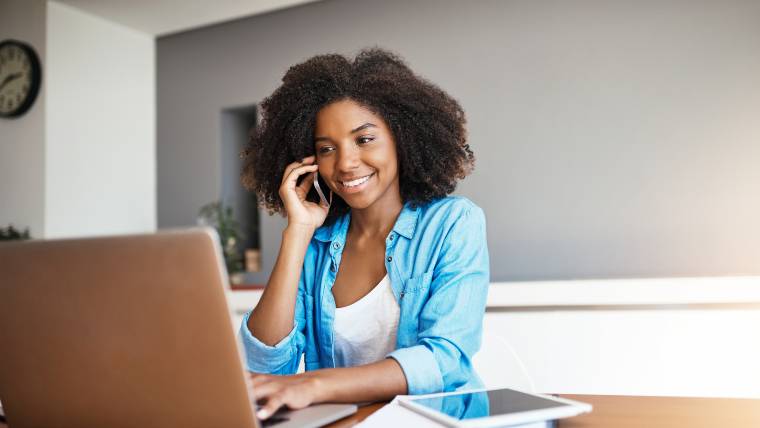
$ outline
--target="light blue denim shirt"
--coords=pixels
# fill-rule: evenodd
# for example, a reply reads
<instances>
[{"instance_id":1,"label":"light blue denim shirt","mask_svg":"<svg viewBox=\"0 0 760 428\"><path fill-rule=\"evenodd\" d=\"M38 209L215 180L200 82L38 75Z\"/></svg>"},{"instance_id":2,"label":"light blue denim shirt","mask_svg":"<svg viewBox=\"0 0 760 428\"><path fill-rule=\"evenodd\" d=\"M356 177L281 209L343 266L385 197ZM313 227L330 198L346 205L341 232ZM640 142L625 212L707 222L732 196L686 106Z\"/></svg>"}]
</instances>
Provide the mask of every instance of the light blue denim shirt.
<instances>
[{"instance_id":1,"label":"light blue denim shirt","mask_svg":"<svg viewBox=\"0 0 760 428\"><path fill-rule=\"evenodd\" d=\"M439 199L415 208L406 203L386 241L385 264L400 311L396 349L388 355L399 363L406 377L409 395L483 387L472 366L472 358L480 347L483 319L489 282L489 262L486 238L485 217L482 210L466 198L453 196ZM293 330L277 344L269 346L255 338L246 327L250 311L242 321L241 336L246 352L248 369L255 372L277 374L295 374L303 353L306 370L335 367L333 325L336 306L331 289L338 271L350 221L350 214L346 214L330 225L316 230L307 250L299 283Z\"/></svg>"}]
</instances>

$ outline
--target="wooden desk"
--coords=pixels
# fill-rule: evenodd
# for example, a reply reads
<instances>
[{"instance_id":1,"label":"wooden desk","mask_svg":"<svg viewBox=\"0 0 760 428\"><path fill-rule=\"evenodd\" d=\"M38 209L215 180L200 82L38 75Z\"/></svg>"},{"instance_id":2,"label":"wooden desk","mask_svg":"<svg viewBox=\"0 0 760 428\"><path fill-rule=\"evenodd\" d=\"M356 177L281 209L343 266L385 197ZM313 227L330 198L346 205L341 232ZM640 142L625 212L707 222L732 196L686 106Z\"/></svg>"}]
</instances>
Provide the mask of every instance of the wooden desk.
<instances>
[{"instance_id":1,"label":"wooden desk","mask_svg":"<svg viewBox=\"0 0 760 428\"><path fill-rule=\"evenodd\" d=\"M559 420L558 428L629 428L636 427L657 428L686 427L690 428L741 427L760 427L760 400L744 399L698 398L615 396L583 395L569 395L563 394L559 396L592 404L594 408L592 413L571 418ZM344 428L349 427L363 420L385 404L381 403L362 407L356 414L330 425L329 428Z\"/></svg>"},{"instance_id":2,"label":"wooden desk","mask_svg":"<svg viewBox=\"0 0 760 428\"><path fill-rule=\"evenodd\" d=\"M592 413L562 420L558 424L558 428L672 428L676 427L701 428L729 427L734 428L750 427L755 428L760 427L760 400L744 399L652 397L621 396L574 395L563 394L560 396L592 404L594 408ZM348 428L363 420L387 403L378 403L362 407L355 414L329 425L328 428ZM4 424L0 423L0 428L6 428Z\"/></svg>"}]
</instances>

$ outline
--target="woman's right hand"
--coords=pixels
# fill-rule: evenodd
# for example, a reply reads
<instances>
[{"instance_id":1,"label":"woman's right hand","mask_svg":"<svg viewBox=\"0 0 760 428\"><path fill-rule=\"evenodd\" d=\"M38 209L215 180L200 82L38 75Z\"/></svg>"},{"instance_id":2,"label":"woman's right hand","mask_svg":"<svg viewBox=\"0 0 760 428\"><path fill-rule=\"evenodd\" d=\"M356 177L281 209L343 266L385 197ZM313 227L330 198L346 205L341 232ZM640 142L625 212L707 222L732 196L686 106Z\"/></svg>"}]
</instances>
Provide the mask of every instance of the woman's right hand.
<instances>
[{"instance_id":1,"label":"woman's right hand","mask_svg":"<svg viewBox=\"0 0 760 428\"><path fill-rule=\"evenodd\" d=\"M315 156L312 155L303 159L301 162L294 162L288 165L285 170L279 191L279 195L283 203L287 213L288 221L289 226L305 226L315 229L321 226L324 222L329 210L329 206L312 202L305 200L315 178L318 167L315 162ZM299 177L305 174L308 174L299 185L297 184Z\"/></svg>"}]
</instances>

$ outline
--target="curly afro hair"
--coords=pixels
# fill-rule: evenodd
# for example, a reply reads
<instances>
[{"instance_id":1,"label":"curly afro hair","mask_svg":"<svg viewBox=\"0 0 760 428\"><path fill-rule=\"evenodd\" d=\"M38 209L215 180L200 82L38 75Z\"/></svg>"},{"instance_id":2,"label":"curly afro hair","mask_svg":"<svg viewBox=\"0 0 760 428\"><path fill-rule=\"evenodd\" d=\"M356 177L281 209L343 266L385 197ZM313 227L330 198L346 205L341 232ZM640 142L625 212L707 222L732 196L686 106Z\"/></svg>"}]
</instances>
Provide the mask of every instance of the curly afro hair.
<instances>
[{"instance_id":1,"label":"curly afro hair","mask_svg":"<svg viewBox=\"0 0 760 428\"><path fill-rule=\"evenodd\" d=\"M392 133L397 147L399 167L399 181L402 200L417 206L455 191L456 183L470 173L474 165L474 156L466 141L465 114L459 103L436 85L414 74L398 55L382 49L363 49L353 60L338 54L318 55L290 68L282 79L282 85L260 104L261 122L252 132L248 146L243 153L244 165L241 177L244 187L257 193L260 203L271 212L286 213L278 193L285 167L290 163L315 154L314 133L317 112L325 106L336 101L350 99L367 108L384 119ZM349 211L349 206L336 194L325 224ZM316 202L320 199L312 187L307 199Z\"/></svg>"}]
</instances>

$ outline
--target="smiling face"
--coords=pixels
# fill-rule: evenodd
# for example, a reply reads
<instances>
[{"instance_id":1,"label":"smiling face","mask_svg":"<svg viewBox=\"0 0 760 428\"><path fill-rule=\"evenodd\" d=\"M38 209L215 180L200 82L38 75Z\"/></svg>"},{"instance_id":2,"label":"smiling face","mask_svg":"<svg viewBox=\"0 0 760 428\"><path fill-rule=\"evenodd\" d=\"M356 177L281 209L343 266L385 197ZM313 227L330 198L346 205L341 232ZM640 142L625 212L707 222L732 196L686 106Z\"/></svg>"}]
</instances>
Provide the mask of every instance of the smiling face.
<instances>
[{"instance_id":1,"label":"smiling face","mask_svg":"<svg viewBox=\"0 0 760 428\"><path fill-rule=\"evenodd\" d=\"M320 174L332 190L339 196L353 209L364 209L378 204L391 206L400 204L401 200L399 183L398 162L395 142L391 132L384 120L378 115L352 100L340 100L321 108L316 117L315 136L315 150Z\"/></svg>"}]
</instances>

